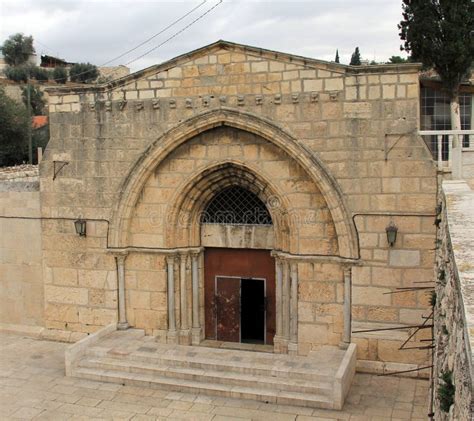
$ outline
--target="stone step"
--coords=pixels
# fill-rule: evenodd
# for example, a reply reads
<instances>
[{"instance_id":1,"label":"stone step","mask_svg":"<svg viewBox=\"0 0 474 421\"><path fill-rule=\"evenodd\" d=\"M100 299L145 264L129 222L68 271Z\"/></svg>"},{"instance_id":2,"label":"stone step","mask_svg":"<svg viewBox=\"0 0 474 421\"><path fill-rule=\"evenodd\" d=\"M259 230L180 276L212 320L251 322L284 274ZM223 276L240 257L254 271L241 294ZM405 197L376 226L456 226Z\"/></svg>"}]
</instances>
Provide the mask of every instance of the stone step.
<instances>
[{"instance_id":1,"label":"stone step","mask_svg":"<svg viewBox=\"0 0 474 421\"><path fill-rule=\"evenodd\" d=\"M72 376L93 380L123 384L128 385L152 387L172 391L193 393L241 399L250 399L268 403L274 403L284 405L291 405L331 409L334 407L332 400L326 396L310 393L302 393L287 391L279 391L223 384L210 383L192 380L181 379L151 375L142 373L133 373L122 371L106 370L94 368L78 367L74 367Z\"/></svg>"},{"instance_id":2,"label":"stone step","mask_svg":"<svg viewBox=\"0 0 474 421\"><path fill-rule=\"evenodd\" d=\"M169 348L163 350L158 347L154 352L136 350L129 353L120 350L116 351L101 347L93 347L87 350L86 356L93 358L105 357L110 358L116 357L125 359L129 362L153 364L159 366L167 366L175 368L181 368L200 369L204 371L219 371L223 373L236 373L257 376L311 381L315 383L332 383L337 369L328 365L322 368L320 364L312 364L310 359L302 357L292 357L268 354L238 351L238 353L225 351L221 354L213 350L209 354L209 349L197 350L193 348L183 346L184 350L174 346L171 353Z\"/></svg>"},{"instance_id":3,"label":"stone step","mask_svg":"<svg viewBox=\"0 0 474 421\"><path fill-rule=\"evenodd\" d=\"M159 377L171 377L171 378L217 384L221 384L279 391L286 391L310 394L317 394L329 397L333 394L333 382L317 382L299 379L257 375L234 372L227 370L225 374L222 371L206 370L200 368L180 367L176 367L165 364L148 363L133 361L121 358L93 358L89 357L81 360L78 365L81 368L92 368L110 371L120 371L138 374L147 374Z\"/></svg>"}]
</instances>

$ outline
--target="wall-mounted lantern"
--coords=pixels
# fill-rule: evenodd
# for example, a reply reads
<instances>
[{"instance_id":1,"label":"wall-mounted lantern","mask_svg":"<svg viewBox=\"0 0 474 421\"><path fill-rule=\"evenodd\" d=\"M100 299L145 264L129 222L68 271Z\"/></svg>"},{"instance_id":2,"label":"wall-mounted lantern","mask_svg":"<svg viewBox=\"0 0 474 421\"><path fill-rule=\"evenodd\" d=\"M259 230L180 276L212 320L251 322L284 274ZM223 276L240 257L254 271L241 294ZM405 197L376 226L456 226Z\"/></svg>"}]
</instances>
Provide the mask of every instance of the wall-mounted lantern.
<instances>
[{"instance_id":1,"label":"wall-mounted lantern","mask_svg":"<svg viewBox=\"0 0 474 421\"><path fill-rule=\"evenodd\" d=\"M84 237L86 236L86 220L80 219L79 219L74 222L76 232L79 236Z\"/></svg>"},{"instance_id":2,"label":"wall-mounted lantern","mask_svg":"<svg viewBox=\"0 0 474 421\"><path fill-rule=\"evenodd\" d=\"M390 247L393 247L396 241L397 237L398 227L391 221L389 225L386 228L387 241Z\"/></svg>"}]
</instances>

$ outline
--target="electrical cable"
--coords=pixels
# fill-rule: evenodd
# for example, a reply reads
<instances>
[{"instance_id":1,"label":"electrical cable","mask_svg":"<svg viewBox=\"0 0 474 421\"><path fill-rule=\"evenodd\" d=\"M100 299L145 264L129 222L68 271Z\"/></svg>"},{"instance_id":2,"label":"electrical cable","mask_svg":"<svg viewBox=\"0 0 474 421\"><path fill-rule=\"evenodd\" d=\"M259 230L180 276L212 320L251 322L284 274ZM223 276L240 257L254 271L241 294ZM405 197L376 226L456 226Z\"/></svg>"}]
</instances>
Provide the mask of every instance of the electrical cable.
<instances>
[{"instance_id":1,"label":"electrical cable","mask_svg":"<svg viewBox=\"0 0 474 421\"><path fill-rule=\"evenodd\" d=\"M185 31L190 27L203 18L221 4L224 0L220 0L215 5L208 9L202 14L188 24L165 40L161 43L132 60L128 61L125 65L126 66L139 60L167 43ZM117 71L110 73L113 75Z\"/></svg>"},{"instance_id":2,"label":"electrical cable","mask_svg":"<svg viewBox=\"0 0 474 421\"><path fill-rule=\"evenodd\" d=\"M115 57L98 66L101 67L105 66L108 64L119 59L146 44L153 39L162 34L172 27L174 26L187 17L207 2L207 0L203 0L203 1L185 14L168 25L157 33L142 42L138 45ZM204 16L217 6L215 6L207 11L207 12L191 23L192 24ZM192 25L189 25L183 29L174 35L175 36L180 33ZM86 74L90 71L85 71L76 75L77 76ZM57 79L49 79L52 81L62 80L59 78ZM171 39L175 37L173 36ZM114 72L110 73L113 74Z\"/></svg>"}]
</instances>

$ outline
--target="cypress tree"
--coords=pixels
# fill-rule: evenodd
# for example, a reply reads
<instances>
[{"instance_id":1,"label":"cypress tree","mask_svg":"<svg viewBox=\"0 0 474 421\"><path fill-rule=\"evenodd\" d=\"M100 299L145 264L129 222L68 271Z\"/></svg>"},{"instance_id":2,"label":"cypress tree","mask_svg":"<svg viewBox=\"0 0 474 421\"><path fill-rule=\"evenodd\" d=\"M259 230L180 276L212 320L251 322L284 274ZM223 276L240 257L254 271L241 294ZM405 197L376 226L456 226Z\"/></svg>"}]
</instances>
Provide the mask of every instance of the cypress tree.
<instances>
[{"instance_id":1,"label":"cypress tree","mask_svg":"<svg viewBox=\"0 0 474 421\"><path fill-rule=\"evenodd\" d=\"M339 52L338 54L338 49L336 50L335 61L336 63L340 63Z\"/></svg>"},{"instance_id":2,"label":"cypress tree","mask_svg":"<svg viewBox=\"0 0 474 421\"><path fill-rule=\"evenodd\" d=\"M354 52L351 57L350 65L361 65L361 58L360 54L359 47L356 47Z\"/></svg>"}]
</instances>

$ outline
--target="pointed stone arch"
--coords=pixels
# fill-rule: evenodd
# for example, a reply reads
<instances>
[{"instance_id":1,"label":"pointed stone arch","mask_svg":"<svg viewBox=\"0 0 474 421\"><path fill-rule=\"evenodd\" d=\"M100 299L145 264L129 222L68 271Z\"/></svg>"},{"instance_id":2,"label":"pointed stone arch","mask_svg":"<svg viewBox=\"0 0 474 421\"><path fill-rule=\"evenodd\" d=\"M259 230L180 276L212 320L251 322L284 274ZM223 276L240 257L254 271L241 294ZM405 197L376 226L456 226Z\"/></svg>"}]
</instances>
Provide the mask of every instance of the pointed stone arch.
<instances>
[{"instance_id":1,"label":"pointed stone arch","mask_svg":"<svg viewBox=\"0 0 474 421\"><path fill-rule=\"evenodd\" d=\"M109 245L114 248L128 247L128 230L134 207L147 180L161 162L173 151L188 140L211 129L221 126L227 126L246 131L261 137L282 150L302 167L323 194L335 225L339 253L341 257L358 258L358 251L356 231L344 199L343 194L337 182L314 153L288 132L269 120L251 113L239 111L226 107L205 112L192 117L167 131L157 139L145 150L132 167L122 183L118 199L114 208L110 229Z\"/></svg>"},{"instance_id":2,"label":"pointed stone arch","mask_svg":"<svg viewBox=\"0 0 474 421\"><path fill-rule=\"evenodd\" d=\"M278 194L278 190L272 185L271 181L260 175L256 168L252 168L241 162L235 161L228 161L210 166L185 182L184 186L178 188L171 201L170 210L166 217L166 242L169 247L199 246L201 213L215 194L231 186L240 186L255 194L266 206L271 216L274 227L275 239L275 245L278 250L290 250L292 221L287 210L289 206L287 199Z\"/></svg>"}]
</instances>

